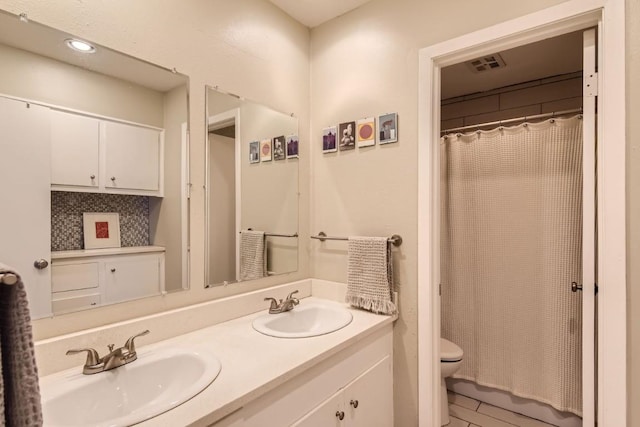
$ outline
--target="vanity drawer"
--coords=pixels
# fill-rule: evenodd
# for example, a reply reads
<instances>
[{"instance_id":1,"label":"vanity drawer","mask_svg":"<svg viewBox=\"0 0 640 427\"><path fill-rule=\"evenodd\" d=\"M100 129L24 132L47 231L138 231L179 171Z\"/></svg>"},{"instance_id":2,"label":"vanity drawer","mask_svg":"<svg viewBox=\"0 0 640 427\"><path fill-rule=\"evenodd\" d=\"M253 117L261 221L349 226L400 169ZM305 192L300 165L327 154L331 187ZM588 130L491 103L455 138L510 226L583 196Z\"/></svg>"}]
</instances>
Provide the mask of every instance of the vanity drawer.
<instances>
[{"instance_id":1,"label":"vanity drawer","mask_svg":"<svg viewBox=\"0 0 640 427\"><path fill-rule=\"evenodd\" d=\"M99 266L97 262L87 262L85 263L63 264L54 263L52 266L52 292L61 292L75 290L95 288L99 287Z\"/></svg>"},{"instance_id":2,"label":"vanity drawer","mask_svg":"<svg viewBox=\"0 0 640 427\"><path fill-rule=\"evenodd\" d=\"M54 313L73 311L81 309L94 307L100 305L101 299L100 294L94 294L72 297L55 299L57 295L53 294L52 305L52 309Z\"/></svg>"}]
</instances>

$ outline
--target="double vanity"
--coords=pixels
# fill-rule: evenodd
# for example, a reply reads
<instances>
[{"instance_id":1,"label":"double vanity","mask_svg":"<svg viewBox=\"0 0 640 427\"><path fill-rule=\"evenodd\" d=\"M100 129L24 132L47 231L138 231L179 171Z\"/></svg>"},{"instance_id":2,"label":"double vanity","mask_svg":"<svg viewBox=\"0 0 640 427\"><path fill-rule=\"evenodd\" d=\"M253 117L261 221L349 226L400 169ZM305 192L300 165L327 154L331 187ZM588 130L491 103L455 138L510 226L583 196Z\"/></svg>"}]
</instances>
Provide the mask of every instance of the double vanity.
<instances>
[{"instance_id":1,"label":"double vanity","mask_svg":"<svg viewBox=\"0 0 640 427\"><path fill-rule=\"evenodd\" d=\"M393 424L392 373L392 325L394 318L353 309L343 303L345 288L343 284L309 279L117 324L36 343L36 355L40 364L43 408L46 426L129 425L136 423L152 426L200 425L205 426L327 426L387 426ZM108 341L125 341L128 332L149 329L152 333L136 338L135 361L113 369L91 375L82 374L85 354L66 358L63 353L56 357L50 352L64 348L103 348ZM268 297L277 297L282 312L269 315ZM50 354L55 360L42 362L41 353ZM126 343L120 350L129 355Z\"/></svg>"}]
</instances>

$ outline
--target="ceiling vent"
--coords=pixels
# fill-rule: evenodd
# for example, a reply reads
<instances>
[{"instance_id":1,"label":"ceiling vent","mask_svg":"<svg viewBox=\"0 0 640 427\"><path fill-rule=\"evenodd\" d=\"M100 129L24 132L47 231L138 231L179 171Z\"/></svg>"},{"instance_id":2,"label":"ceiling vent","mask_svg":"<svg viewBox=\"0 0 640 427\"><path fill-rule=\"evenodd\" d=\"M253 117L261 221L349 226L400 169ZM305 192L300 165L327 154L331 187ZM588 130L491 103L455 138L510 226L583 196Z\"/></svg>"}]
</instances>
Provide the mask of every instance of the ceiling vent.
<instances>
[{"instance_id":1,"label":"ceiling vent","mask_svg":"<svg viewBox=\"0 0 640 427\"><path fill-rule=\"evenodd\" d=\"M468 61L467 64L474 73L479 73L501 68L504 68L506 65L504 61L498 53L494 54L487 55Z\"/></svg>"}]
</instances>

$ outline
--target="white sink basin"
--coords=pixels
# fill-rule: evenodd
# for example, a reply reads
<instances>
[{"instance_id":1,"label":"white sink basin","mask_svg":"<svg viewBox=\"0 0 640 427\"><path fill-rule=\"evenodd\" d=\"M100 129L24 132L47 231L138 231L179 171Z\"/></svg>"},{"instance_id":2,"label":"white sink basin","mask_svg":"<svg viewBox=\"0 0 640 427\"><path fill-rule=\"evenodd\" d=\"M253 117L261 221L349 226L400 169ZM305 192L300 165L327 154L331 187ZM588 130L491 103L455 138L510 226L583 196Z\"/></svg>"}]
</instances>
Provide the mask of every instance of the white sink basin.
<instances>
[{"instance_id":1,"label":"white sink basin","mask_svg":"<svg viewBox=\"0 0 640 427\"><path fill-rule=\"evenodd\" d=\"M112 370L91 375L83 375L80 368L42 378L41 389L44 422L44 426L128 426L146 420L169 410L185 402L197 394L214 381L221 369L221 365L218 359L207 351L192 349L155 349L138 355L138 360Z\"/></svg>"},{"instance_id":2,"label":"white sink basin","mask_svg":"<svg viewBox=\"0 0 640 427\"><path fill-rule=\"evenodd\" d=\"M292 310L278 314L266 314L257 318L253 322L253 328L257 331L263 334L275 337L284 338L298 338L311 337L330 333L340 329L348 325L352 321L353 317L350 311L340 304L328 302L305 302L304 300Z\"/></svg>"}]
</instances>

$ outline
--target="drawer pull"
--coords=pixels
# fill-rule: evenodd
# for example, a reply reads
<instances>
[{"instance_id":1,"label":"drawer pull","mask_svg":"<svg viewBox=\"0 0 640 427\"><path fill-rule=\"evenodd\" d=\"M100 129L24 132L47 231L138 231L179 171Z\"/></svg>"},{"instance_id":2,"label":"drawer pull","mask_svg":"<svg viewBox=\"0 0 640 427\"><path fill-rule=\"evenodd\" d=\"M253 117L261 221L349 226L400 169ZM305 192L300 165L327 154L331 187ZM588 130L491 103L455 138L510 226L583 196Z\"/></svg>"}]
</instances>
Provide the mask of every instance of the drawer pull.
<instances>
[{"instance_id":1,"label":"drawer pull","mask_svg":"<svg viewBox=\"0 0 640 427\"><path fill-rule=\"evenodd\" d=\"M109 270L113 273L117 272L116 271L116 268L112 268Z\"/></svg>"},{"instance_id":2,"label":"drawer pull","mask_svg":"<svg viewBox=\"0 0 640 427\"><path fill-rule=\"evenodd\" d=\"M345 415L343 411L337 411L335 415L336 415L336 416L339 420L343 420L344 419L344 415Z\"/></svg>"},{"instance_id":3,"label":"drawer pull","mask_svg":"<svg viewBox=\"0 0 640 427\"><path fill-rule=\"evenodd\" d=\"M90 174L90 179L93 180L95 179L95 175L93 173L91 176Z\"/></svg>"},{"instance_id":4,"label":"drawer pull","mask_svg":"<svg viewBox=\"0 0 640 427\"><path fill-rule=\"evenodd\" d=\"M352 400L351 399L350 404L353 408L358 408L359 403L358 400Z\"/></svg>"}]
</instances>

